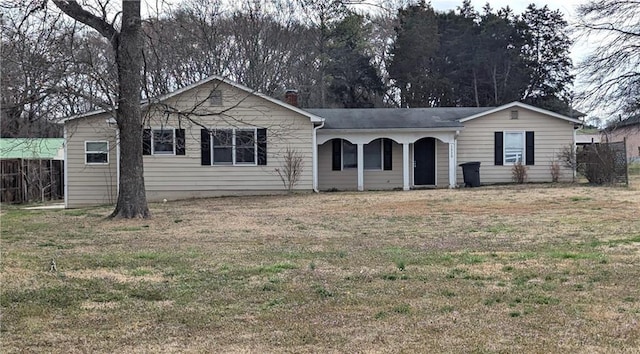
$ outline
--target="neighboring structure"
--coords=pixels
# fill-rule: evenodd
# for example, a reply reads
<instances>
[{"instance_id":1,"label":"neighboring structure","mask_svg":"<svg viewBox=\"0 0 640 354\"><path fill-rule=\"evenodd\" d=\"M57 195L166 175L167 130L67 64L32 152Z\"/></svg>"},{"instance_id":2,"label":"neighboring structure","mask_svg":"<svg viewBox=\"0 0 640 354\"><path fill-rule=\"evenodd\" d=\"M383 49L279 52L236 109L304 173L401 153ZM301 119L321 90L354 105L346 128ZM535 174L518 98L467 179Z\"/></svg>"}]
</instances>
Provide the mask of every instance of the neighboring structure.
<instances>
[{"instance_id":1,"label":"neighboring structure","mask_svg":"<svg viewBox=\"0 0 640 354\"><path fill-rule=\"evenodd\" d=\"M576 136L576 145L578 146L582 146L594 144L599 144L601 141L601 134L597 132L595 133L586 133L581 130L578 130Z\"/></svg>"},{"instance_id":2,"label":"neighboring structure","mask_svg":"<svg viewBox=\"0 0 640 354\"><path fill-rule=\"evenodd\" d=\"M275 193L284 189L277 171L284 164L283 153L291 148L302 156L304 169L296 190L340 190L407 189L419 187L456 187L462 183L461 162L481 161L481 183L511 182L513 165L519 161L528 166L528 180L534 182L551 181L550 166L562 149L575 144L574 128L581 124L578 120L517 102L494 108L354 109L302 109L295 107L295 91L287 91L287 104L220 77L215 76L142 105L145 116L144 165L147 196L150 201L237 194ZM110 112L99 111L69 118L65 122L67 173L66 207L112 203L116 200L117 192L119 147L117 130ZM562 168L562 180L572 180L573 171Z\"/></svg>"},{"instance_id":3,"label":"neighboring structure","mask_svg":"<svg viewBox=\"0 0 640 354\"><path fill-rule=\"evenodd\" d=\"M58 138L1 138L0 143L0 168L1 182L0 197L2 202L9 203L20 203L32 201L38 201L62 199L64 191L63 185L64 157L64 139Z\"/></svg>"},{"instance_id":4,"label":"neighboring structure","mask_svg":"<svg viewBox=\"0 0 640 354\"><path fill-rule=\"evenodd\" d=\"M625 141L627 154L627 159L629 163L636 162L640 162L640 114L626 119L612 123L602 132L602 139L609 142L618 142Z\"/></svg>"}]
</instances>

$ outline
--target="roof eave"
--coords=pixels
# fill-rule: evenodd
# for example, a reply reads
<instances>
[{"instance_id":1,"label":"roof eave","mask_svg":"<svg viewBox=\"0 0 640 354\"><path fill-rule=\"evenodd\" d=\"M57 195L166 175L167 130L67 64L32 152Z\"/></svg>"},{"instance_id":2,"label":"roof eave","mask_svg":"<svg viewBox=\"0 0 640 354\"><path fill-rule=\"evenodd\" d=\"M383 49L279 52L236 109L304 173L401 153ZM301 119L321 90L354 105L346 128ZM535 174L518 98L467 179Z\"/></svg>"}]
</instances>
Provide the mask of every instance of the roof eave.
<instances>
[{"instance_id":1,"label":"roof eave","mask_svg":"<svg viewBox=\"0 0 640 354\"><path fill-rule=\"evenodd\" d=\"M531 110L540 113L564 120L574 123L579 124L583 124L580 120L562 115L551 111L540 108L523 103L521 102L515 101L495 108L458 120L462 123L478 118L506 109L514 107L518 107Z\"/></svg>"},{"instance_id":2,"label":"roof eave","mask_svg":"<svg viewBox=\"0 0 640 354\"><path fill-rule=\"evenodd\" d=\"M317 132L321 133L323 132L332 133L374 133L382 131L388 133L399 133L422 132L447 131L454 132L464 130L464 126L459 126L457 127L445 127L423 128L369 128L365 129L353 128L346 129L342 128L328 128L324 127Z\"/></svg>"},{"instance_id":3,"label":"roof eave","mask_svg":"<svg viewBox=\"0 0 640 354\"><path fill-rule=\"evenodd\" d=\"M141 101L140 103L143 109L150 104L150 101L157 102L161 102L183 93L196 87L210 82L216 80L223 82L231 86L264 99L275 104L293 111L309 118L312 123L320 123L324 121L324 118L315 115L300 108L288 104L282 101L251 89L245 86L215 74L202 80L169 93L160 96L151 100L147 99ZM104 110L104 109L102 110L97 110L74 116L73 116L60 120L61 123L65 123L68 121L88 117L113 111Z\"/></svg>"}]
</instances>

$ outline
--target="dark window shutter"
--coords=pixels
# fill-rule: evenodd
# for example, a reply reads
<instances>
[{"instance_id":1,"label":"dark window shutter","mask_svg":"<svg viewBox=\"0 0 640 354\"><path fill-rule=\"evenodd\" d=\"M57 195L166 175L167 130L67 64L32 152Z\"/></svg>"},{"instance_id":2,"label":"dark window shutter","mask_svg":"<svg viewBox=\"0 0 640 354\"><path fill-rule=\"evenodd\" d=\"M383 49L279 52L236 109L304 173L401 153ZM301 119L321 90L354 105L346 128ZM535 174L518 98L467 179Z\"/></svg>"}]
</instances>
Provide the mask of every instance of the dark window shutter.
<instances>
[{"instance_id":1,"label":"dark window shutter","mask_svg":"<svg viewBox=\"0 0 640 354\"><path fill-rule=\"evenodd\" d=\"M495 132L494 135L495 144L494 157L494 164L497 165L503 165L503 158L504 154L503 149L503 132Z\"/></svg>"},{"instance_id":2,"label":"dark window shutter","mask_svg":"<svg viewBox=\"0 0 640 354\"><path fill-rule=\"evenodd\" d=\"M185 155L185 129L175 129L176 147L176 155Z\"/></svg>"},{"instance_id":3,"label":"dark window shutter","mask_svg":"<svg viewBox=\"0 0 640 354\"><path fill-rule=\"evenodd\" d=\"M342 139L333 139L332 142L332 170L336 171L340 171L342 168Z\"/></svg>"},{"instance_id":4,"label":"dark window shutter","mask_svg":"<svg viewBox=\"0 0 640 354\"><path fill-rule=\"evenodd\" d=\"M143 132L143 155L151 155L151 138L152 134L151 129L144 129Z\"/></svg>"},{"instance_id":5,"label":"dark window shutter","mask_svg":"<svg viewBox=\"0 0 640 354\"><path fill-rule=\"evenodd\" d=\"M385 139L387 138L383 139L383 169L386 170L392 170L392 144L393 144L391 139Z\"/></svg>"},{"instance_id":6,"label":"dark window shutter","mask_svg":"<svg viewBox=\"0 0 640 354\"><path fill-rule=\"evenodd\" d=\"M257 161L258 165L267 165L267 129L263 128L259 128L261 129L257 129L257 138L256 136L257 142Z\"/></svg>"},{"instance_id":7,"label":"dark window shutter","mask_svg":"<svg viewBox=\"0 0 640 354\"><path fill-rule=\"evenodd\" d=\"M210 146L211 142L211 137L210 133L208 129L201 129L201 165L211 165L211 150Z\"/></svg>"},{"instance_id":8,"label":"dark window shutter","mask_svg":"<svg viewBox=\"0 0 640 354\"><path fill-rule=\"evenodd\" d=\"M534 165L535 148L534 143L534 132L532 131L527 131L526 134L526 144L525 142L526 157L525 164L528 165Z\"/></svg>"}]
</instances>

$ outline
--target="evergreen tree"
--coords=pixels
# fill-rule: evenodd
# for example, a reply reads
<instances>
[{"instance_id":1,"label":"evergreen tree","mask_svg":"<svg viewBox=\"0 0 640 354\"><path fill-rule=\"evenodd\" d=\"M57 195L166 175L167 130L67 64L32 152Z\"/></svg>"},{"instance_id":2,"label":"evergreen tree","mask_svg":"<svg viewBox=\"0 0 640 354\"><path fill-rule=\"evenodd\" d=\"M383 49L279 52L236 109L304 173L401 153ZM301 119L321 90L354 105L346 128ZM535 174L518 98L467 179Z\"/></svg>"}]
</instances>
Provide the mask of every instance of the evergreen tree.
<instances>
[{"instance_id":1,"label":"evergreen tree","mask_svg":"<svg viewBox=\"0 0 640 354\"><path fill-rule=\"evenodd\" d=\"M367 53L368 45L364 35L369 29L369 25L365 23L365 16L351 13L332 28L330 35L328 74L330 78L329 91L335 104L346 108L363 107L373 107L377 101L381 102L380 98L384 92L382 80L377 70L372 64L372 57Z\"/></svg>"},{"instance_id":2,"label":"evergreen tree","mask_svg":"<svg viewBox=\"0 0 640 354\"><path fill-rule=\"evenodd\" d=\"M534 4L530 4L523 15L523 20L525 25L524 34L526 42L521 51L530 74L528 86L522 98L524 102L540 107L564 113L569 112L570 87L573 81L573 76L570 72L572 64L569 54L570 47L572 43L565 32L567 24L559 10L553 11L546 6L538 9Z\"/></svg>"},{"instance_id":3,"label":"evergreen tree","mask_svg":"<svg viewBox=\"0 0 640 354\"><path fill-rule=\"evenodd\" d=\"M430 94L430 88L434 83L435 75L433 66L439 47L439 39L436 16L433 8L423 1L419 4L409 6L398 11L398 25L396 29L397 37L392 50L392 60L388 69L390 78L394 80L395 87L399 89L401 103L401 107L428 107L433 105L433 100Z\"/></svg>"}]
</instances>

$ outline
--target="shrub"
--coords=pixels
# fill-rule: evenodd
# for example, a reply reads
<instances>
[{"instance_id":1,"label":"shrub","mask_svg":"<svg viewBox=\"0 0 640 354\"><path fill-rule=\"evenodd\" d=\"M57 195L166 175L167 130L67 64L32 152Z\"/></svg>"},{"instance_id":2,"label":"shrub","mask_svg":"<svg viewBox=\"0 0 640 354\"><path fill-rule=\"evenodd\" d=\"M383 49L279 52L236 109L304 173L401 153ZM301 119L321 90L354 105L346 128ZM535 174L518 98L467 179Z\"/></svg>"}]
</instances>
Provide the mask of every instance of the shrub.
<instances>
[{"instance_id":1,"label":"shrub","mask_svg":"<svg viewBox=\"0 0 640 354\"><path fill-rule=\"evenodd\" d=\"M529 169L520 162L519 162L515 164L514 165L512 169L512 177L513 181L519 184L522 184L526 182L527 176L527 170Z\"/></svg>"},{"instance_id":2,"label":"shrub","mask_svg":"<svg viewBox=\"0 0 640 354\"><path fill-rule=\"evenodd\" d=\"M561 174L560 165L558 161L554 160L555 161L552 161L550 168L551 178L554 183L558 182Z\"/></svg>"},{"instance_id":3,"label":"shrub","mask_svg":"<svg viewBox=\"0 0 640 354\"><path fill-rule=\"evenodd\" d=\"M618 163L617 158L618 153L613 144L600 143L602 144L594 144L585 146L577 150L576 155L576 171L585 177L591 183L601 185L615 183L619 177L626 177L625 163Z\"/></svg>"},{"instance_id":4,"label":"shrub","mask_svg":"<svg viewBox=\"0 0 640 354\"><path fill-rule=\"evenodd\" d=\"M282 167L274 169L279 176L286 190L290 193L298 182L303 171L304 165L304 161L303 157L301 153L289 147L287 147L284 153Z\"/></svg>"}]
</instances>

